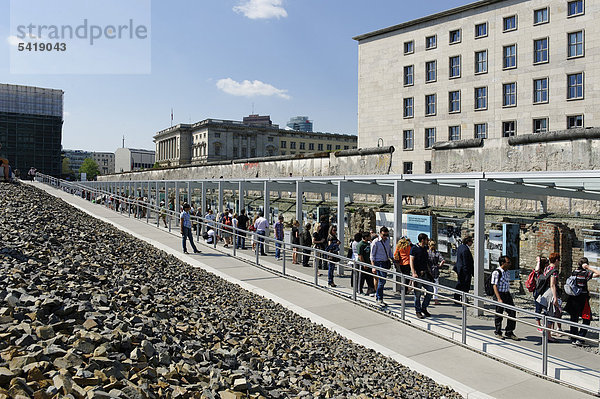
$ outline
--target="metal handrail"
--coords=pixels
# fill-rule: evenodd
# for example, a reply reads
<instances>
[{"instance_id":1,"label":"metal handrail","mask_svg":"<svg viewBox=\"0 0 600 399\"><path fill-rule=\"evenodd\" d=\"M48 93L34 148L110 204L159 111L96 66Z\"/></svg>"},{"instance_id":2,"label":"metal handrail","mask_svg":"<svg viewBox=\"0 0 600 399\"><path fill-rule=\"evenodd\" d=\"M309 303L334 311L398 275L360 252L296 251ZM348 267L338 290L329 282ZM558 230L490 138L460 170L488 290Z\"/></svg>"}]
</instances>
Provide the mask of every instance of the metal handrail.
<instances>
[{"instance_id":1,"label":"metal handrail","mask_svg":"<svg viewBox=\"0 0 600 399\"><path fill-rule=\"evenodd\" d=\"M535 311L501 303L492 298L480 296L462 291L426 280L403 274L397 270L381 268L371 264L348 258L340 254L333 254L319 248L288 243L266 236L260 235L255 231L244 230L196 215L190 215L190 219L197 224L197 237L200 237L200 228L204 229L208 227L214 228L215 233L225 230L234 237L233 248L233 255L237 257L237 238L243 234L247 238L253 238L256 244L256 264L260 265L259 244L272 246L278 244L282 253L282 274L286 276L286 252L296 249L300 255L351 269L354 280L352 296L352 301L358 301L357 296L358 276L362 273L389 281L401 287L401 319L405 321L406 302L405 293L408 288L425 293L429 293L425 288L413 286L412 282L430 286L451 294L458 294L462 297L458 301L450 295L443 298L462 306L461 333L462 344L466 345L467 331L467 309L471 308L493 315L500 315L504 318L526 325L542 329L542 374L548 376L548 339L551 332L556 330L548 326L549 323L560 323L595 332L600 334L600 327L595 327L573 322L568 320L537 313ZM150 212L155 211L158 225L161 214L169 218L169 231L171 231L171 217L178 217L179 213L151 203L130 198L114 193L72 182L67 182L37 173L36 180L49 181L58 186L62 185L88 191L95 194L94 197L105 196L111 197L126 205L130 212L133 205L146 209L146 218L148 223ZM516 316L521 314L542 320L542 325L538 325ZM505 314L500 314L495 311L496 306L516 312L514 318ZM576 336L564 330L560 332L569 337L592 342L597 341L590 338ZM388 276L384 278L369 271L361 270L365 266L370 270L387 272ZM317 265L315 261L315 273L313 285L319 286ZM495 307L491 310L484 307L485 304ZM215 236L213 247L217 247L217 237ZM469 303L470 298L474 304Z\"/></svg>"}]
</instances>

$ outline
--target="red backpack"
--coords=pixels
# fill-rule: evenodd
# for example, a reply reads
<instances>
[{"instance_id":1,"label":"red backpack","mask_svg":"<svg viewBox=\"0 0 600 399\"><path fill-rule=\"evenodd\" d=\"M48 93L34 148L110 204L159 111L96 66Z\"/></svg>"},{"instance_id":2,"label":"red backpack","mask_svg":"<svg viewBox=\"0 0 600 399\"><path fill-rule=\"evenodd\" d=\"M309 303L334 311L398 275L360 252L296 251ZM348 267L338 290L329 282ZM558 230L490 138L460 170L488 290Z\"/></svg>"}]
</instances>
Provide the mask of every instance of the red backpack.
<instances>
[{"instance_id":1,"label":"red backpack","mask_svg":"<svg viewBox=\"0 0 600 399\"><path fill-rule=\"evenodd\" d=\"M535 290L537 281L537 272L536 274L535 270L532 270L527 279L525 285L529 292L533 292Z\"/></svg>"}]
</instances>

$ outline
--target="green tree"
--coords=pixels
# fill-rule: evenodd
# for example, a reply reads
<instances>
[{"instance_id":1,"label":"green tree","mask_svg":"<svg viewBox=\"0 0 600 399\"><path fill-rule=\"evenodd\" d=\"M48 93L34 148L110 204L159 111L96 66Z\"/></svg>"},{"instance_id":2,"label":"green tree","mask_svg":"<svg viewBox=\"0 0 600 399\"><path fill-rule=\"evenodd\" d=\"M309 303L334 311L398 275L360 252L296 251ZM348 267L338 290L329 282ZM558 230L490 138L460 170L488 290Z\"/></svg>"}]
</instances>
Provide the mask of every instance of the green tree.
<instances>
[{"instance_id":1,"label":"green tree","mask_svg":"<svg viewBox=\"0 0 600 399\"><path fill-rule=\"evenodd\" d=\"M65 157L65 158L62 159L62 174L65 175L71 175L73 172L71 168L70 161L69 159Z\"/></svg>"},{"instance_id":2,"label":"green tree","mask_svg":"<svg viewBox=\"0 0 600 399\"><path fill-rule=\"evenodd\" d=\"M153 166L154 170L155 169L161 168L161 166L159 162L157 160Z\"/></svg>"},{"instance_id":3,"label":"green tree","mask_svg":"<svg viewBox=\"0 0 600 399\"><path fill-rule=\"evenodd\" d=\"M95 180L96 178L100 173L98 165L94 159L90 158L86 158L83 162L79 170L80 173L86 173L86 179L92 181L90 180Z\"/></svg>"}]
</instances>

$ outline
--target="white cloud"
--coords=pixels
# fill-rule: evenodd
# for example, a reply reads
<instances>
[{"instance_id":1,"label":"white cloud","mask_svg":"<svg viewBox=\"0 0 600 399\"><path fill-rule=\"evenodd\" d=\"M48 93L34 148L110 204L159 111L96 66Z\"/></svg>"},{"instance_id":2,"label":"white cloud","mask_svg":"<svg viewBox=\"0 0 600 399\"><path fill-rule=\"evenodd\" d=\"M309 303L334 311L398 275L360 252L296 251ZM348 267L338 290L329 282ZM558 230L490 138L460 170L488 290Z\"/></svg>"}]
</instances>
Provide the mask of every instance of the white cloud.
<instances>
[{"instance_id":1,"label":"white cloud","mask_svg":"<svg viewBox=\"0 0 600 399\"><path fill-rule=\"evenodd\" d=\"M10 35L12 36L8 36L7 39L6 39L9 45L14 46L16 47L21 41L18 37L14 36Z\"/></svg>"},{"instance_id":2,"label":"white cloud","mask_svg":"<svg viewBox=\"0 0 600 399\"><path fill-rule=\"evenodd\" d=\"M265 19L287 17L287 12L282 6L282 0L244 0L237 6L233 7L234 11L242 14L248 18L253 19Z\"/></svg>"},{"instance_id":3,"label":"white cloud","mask_svg":"<svg viewBox=\"0 0 600 399\"><path fill-rule=\"evenodd\" d=\"M290 99L291 97L287 94L287 90L279 89L269 84L256 80L252 81L246 80L238 82L230 78L217 80L216 87L229 95L250 97L257 96L278 96L285 99Z\"/></svg>"}]
</instances>

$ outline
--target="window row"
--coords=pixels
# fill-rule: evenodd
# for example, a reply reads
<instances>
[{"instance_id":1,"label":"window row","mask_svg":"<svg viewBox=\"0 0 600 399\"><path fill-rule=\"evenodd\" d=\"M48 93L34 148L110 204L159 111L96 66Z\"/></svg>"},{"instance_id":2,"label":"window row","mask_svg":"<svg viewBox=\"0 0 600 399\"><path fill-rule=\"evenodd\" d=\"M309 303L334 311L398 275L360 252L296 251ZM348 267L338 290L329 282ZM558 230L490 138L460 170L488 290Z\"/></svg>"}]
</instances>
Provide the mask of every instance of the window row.
<instances>
[{"instance_id":1,"label":"window row","mask_svg":"<svg viewBox=\"0 0 600 399\"><path fill-rule=\"evenodd\" d=\"M567 1L567 17L574 17L585 14L584 0ZM546 7L533 10L533 25L539 25L544 24L549 22L549 8ZM516 31L518 28L518 17L516 14L504 17L502 23L502 32L508 32ZM481 22L474 25L474 38L477 39L483 38L488 36L488 22ZM454 29L449 31L448 39L450 45L460 43L462 39L462 29ZM429 50L437 48L437 34L425 37L425 49ZM414 40L404 42L404 55L413 54L415 50L415 45Z\"/></svg>"},{"instance_id":2,"label":"window row","mask_svg":"<svg viewBox=\"0 0 600 399\"><path fill-rule=\"evenodd\" d=\"M567 74L567 89L566 96L567 100L574 100L583 99L584 95L583 73ZM546 77L533 80L533 87L532 96L533 104L541 104L549 102L549 78ZM511 82L502 84L502 107L512 107L517 105L517 82ZM474 88L474 110L486 110L488 107L488 86ZM448 113L457 113L461 112L461 90L448 91ZM427 94L425 97L425 116L432 116L437 114L437 105L438 103L437 94ZM403 118L414 118L414 97L407 97L403 99Z\"/></svg>"},{"instance_id":3,"label":"window row","mask_svg":"<svg viewBox=\"0 0 600 399\"><path fill-rule=\"evenodd\" d=\"M536 133L544 133L549 131L549 126L548 117L533 118L532 123L531 132ZM437 128L425 128L424 133L424 149L431 149L437 140ZM517 131L517 122L513 120L508 121L503 121L501 125L502 131L502 137L511 137L516 135ZM570 115L566 117L566 125L567 129L580 128L584 128L583 118L583 114L577 114L575 115ZM403 131L403 150L413 150L415 141L414 130L409 129ZM473 129L473 137L477 139L484 139L488 138L488 127L487 123L476 123ZM448 126L447 137L447 141L456 141L461 140L461 125Z\"/></svg>"},{"instance_id":4,"label":"window row","mask_svg":"<svg viewBox=\"0 0 600 399\"><path fill-rule=\"evenodd\" d=\"M413 174L413 161L403 162L403 174ZM424 168L425 174L431 174L432 172L432 162L430 161L425 161Z\"/></svg>"},{"instance_id":5,"label":"window row","mask_svg":"<svg viewBox=\"0 0 600 399\"><path fill-rule=\"evenodd\" d=\"M568 58L576 58L584 56L584 36L583 31L568 33L568 43L567 52ZM533 50L533 64L540 64L549 62L549 55L548 38L534 39ZM517 68L517 44L503 46L502 54L503 58L502 66L504 70ZM488 72L488 49L474 52L474 74L482 74ZM448 68L448 73L449 79L461 78L462 62L462 56L457 55L449 57ZM425 62L425 83L437 82L437 60L433 60ZM403 71L403 82L404 86L409 86L414 85L415 70L414 65L406 65Z\"/></svg>"}]
</instances>

